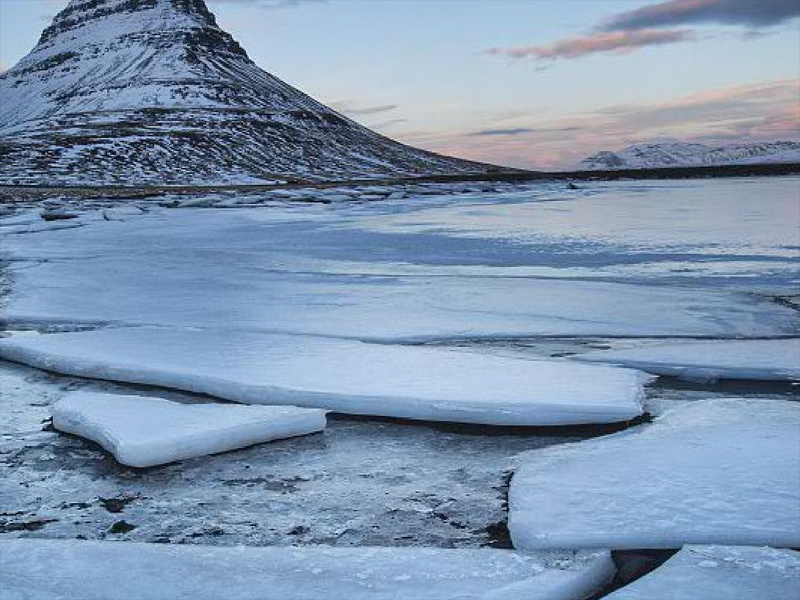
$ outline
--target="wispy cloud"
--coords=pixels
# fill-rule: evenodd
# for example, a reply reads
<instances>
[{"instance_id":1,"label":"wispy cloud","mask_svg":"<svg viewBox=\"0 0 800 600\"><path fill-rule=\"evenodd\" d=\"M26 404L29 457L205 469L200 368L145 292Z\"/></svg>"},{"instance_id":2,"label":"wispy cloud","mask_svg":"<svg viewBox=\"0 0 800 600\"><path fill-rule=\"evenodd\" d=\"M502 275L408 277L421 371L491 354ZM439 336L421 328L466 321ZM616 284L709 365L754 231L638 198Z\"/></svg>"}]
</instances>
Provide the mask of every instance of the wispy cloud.
<instances>
[{"instance_id":1,"label":"wispy cloud","mask_svg":"<svg viewBox=\"0 0 800 600\"><path fill-rule=\"evenodd\" d=\"M550 44L518 47L497 47L486 50L485 54L505 56L516 59L531 59L543 61L571 60L594 54L627 54L647 47L667 45L696 40L700 35L693 29L681 28L681 26L704 24L717 24L747 28L745 39L755 39L768 28L800 17L800 0L669 0L613 15L582 36L562 39Z\"/></svg>"},{"instance_id":2,"label":"wispy cloud","mask_svg":"<svg viewBox=\"0 0 800 600\"><path fill-rule=\"evenodd\" d=\"M650 28L660 28L705 23L761 28L773 26L800 17L800 1L796 0L671 0L620 13L611 17L601 27L606 31L629 31Z\"/></svg>"},{"instance_id":3,"label":"wispy cloud","mask_svg":"<svg viewBox=\"0 0 800 600\"><path fill-rule=\"evenodd\" d=\"M336 110L341 113L353 116L364 116L380 114L396 110L399 106L396 104L391 104L372 106L361 106L351 101L331 102L329 105Z\"/></svg>"},{"instance_id":4,"label":"wispy cloud","mask_svg":"<svg viewBox=\"0 0 800 600\"><path fill-rule=\"evenodd\" d=\"M488 136L515 136L530 133L534 130L530 128L502 128L500 129L486 129L473 132L466 134L469 136L475 137Z\"/></svg>"},{"instance_id":5,"label":"wispy cloud","mask_svg":"<svg viewBox=\"0 0 800 600\"><path fill-rule=\"evenodd\" d=\"M596 32L580 37L563 39L550 45L503 48L490 48L484 52L491 55L504 55L515 59L532 58L544 60L557 60L574 59L592 54L605 53L625 54L644 47L678 43L694 39L693 32L686 30L665 30L646 29L631 31Z\"/></svg>"},{"instance_id":6,"label":"wispy cloud","mask_svg":"<svg viewBox=\"0 0 800 600\"><path fill-rule=\"evenodd\" d=\"M544 127L538 128L520 127L514 128L502 128L486 129L472 132L465 134L470 137L483 137L506 136L515 136L538 133L564 133L577 131L580 128L574 127Z\"/></svg>"},{"instance_id":7,"label":"wispy cloud","mask_svg":"<svg viewBox=\"0 0 800 600\"><path fill-rule=\"evenodd\" d=\"M400 117L396 118L390 119L371 124L370 127L372 129L380 132L384 132L390 129L399 124L408 122L410 118L404 117Z\"/></svg>"}]
</instances>

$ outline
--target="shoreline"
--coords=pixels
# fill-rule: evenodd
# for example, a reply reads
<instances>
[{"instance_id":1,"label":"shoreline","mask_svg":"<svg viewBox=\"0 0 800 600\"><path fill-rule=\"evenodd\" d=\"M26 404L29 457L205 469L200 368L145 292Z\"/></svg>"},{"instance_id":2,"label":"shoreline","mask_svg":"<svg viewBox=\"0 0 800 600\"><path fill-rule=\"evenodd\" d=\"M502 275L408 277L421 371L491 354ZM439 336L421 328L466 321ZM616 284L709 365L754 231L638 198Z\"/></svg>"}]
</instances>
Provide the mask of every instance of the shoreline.
<instances>
[{"instance_id":1,"label":"shoreline","mask_svg":"<svg viewBox=\"0 0 800 600\"><path fill-rule=\"evenodd\" d=\"M208 185L155 184L137 185L70 185L12 184L0 183L0 202L24 196L28 198L68 194L85 198L111 197L137 199L171 194L178 195L230 192L255 193L286 189L309 188L322 189L357 186L385 186L417 184L478 183L511 183L591 181L596 182L628 180L638 181L751 177L772 177L800 175L800 163L776 164L732 165L612 170L547 172L543 171L506 171L495 173L487 173L388 178L337 180L294 180L272 184L230 184Z\"/></svg>"}]
</instances>

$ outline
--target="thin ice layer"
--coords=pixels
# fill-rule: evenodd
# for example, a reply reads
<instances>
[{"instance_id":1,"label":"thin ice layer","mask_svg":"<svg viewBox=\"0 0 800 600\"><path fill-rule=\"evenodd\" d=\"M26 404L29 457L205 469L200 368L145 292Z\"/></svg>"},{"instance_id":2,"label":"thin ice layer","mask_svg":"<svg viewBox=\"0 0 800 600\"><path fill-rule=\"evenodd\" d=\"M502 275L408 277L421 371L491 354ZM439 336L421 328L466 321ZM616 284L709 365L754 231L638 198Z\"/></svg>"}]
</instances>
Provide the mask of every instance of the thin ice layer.
<instances>
[{"instance_id":1,"label":"thin ice layer","mask_svg":"<svg viewBox=\"0 0 800 600\"><path fill-rule=\"evenodd\" d=\"M497 230L476 246L468 242L482 234L463 227L448 235L408 235L400 224L405 208L396 205L386 210L400 215L380 216L378 204L362 209L366 216L343 209L207 210L156 211L125 222L93 221L71 230L7 236L3 246L15 259L14 285L3 311L7 319L82 321L182 327L209 327L332 336L376 341L411 341L538 336L692 336L737 337L771 336L797 332L795 311L754 296L708 289L521 277L515 265L549 265L549 274L567 273L559 259L573 247L567 238L542 246L534 230L527 245L518 247L514 230ZM538 213L515 213L512 206L496 210L508 219L539 219ZM626 252L606 257L613 263L626 260ZM379 228L388 222L393 226L385 235ZM588 269L584 276L595 277L595 270Z\"/></svg>"},{"instance_id":2,"label":"thin ice layer","mask_svg":"<svg viewBox=\"0 0 800 600\"><path fill-rule=\"evenodd\" d=\"M646 576L608 596L606 600L692 600L718 598L728 600L800 600L800 553L789 550L780 550L762 547L686 546L666 563Z\"/></svg>"},{"instance_id":3,"label":"thin ice layer","mask_svg":"<svg viewBox=\"0 0 800 600\"><path fill-rule=\"evenodd\" d=\"M575 443L524 454L511 482L509 527L516 549L605 547L615 549L674 548L689 544L800 546L800 404L791 401L736 399L717 399L681 405L664 413L651 425L586 442Z\"/></svg>"},{"instance_id":4,"label":"thin ice layer","mask_svg":"<svg viewBox=\"0 0 800 600\"><path fill-rule=\"evenodd\" d=\"M283 406L246 406L227 404L182 404L158 398L97 393L77 392L65 397L53 406L53 424L56 429L93 440L112 453L120 463L135 467L148 467L201 456L243 448L252 445L321 431L326 427L325 411Z\"/></svg>"},{"instance_id":5,"label":"thin ice layer","mask_svg":"<svg viewBox=\"0 0 800 600\"><path fill-rule=\"evenodd\" d=\"M508 600L580 600L593 594L612 578L615 568L608 552L522 554L511 551L482 549L462 550L413 548L247 547L230 548L182 545L34 540L3 540L0 544L0 565L3 575L0 584L0 595L6 600L18 600L30 598L105 600L167 600L181 598L225 598L229 600L324 600L334 598L381 600L452 600L464 598Z\"/></svg>"},{"instance_id":6,"label":"thin ice layer","mask_svg":"<svg viewBox=\"0 0 800 600\"><path fill-rule=\"evenodd\" d=\"M561 361L538 361L412 346L395 346L304 336L260 334L217 330L184 330L145 328L123 328L16 338L0 340L0 357L65 374L180 389L249 404L278 404L326 409L344 413L428 420L504 425L557 425L616 422L632 419L642 413L641 400L648 377L639 371Z\"/></svg>"},{"instance_id":7,"label":"thin ice layer","mask_svg":"<svg viewBox=\"0 0 800 600\"><path fill-rule=\"evenodd\" d=\"M800 337L790 339L706 341L651 345L627 349L592 352L578 356L580 360L615 364L643 370L658 375L669 375L692 380L742 379L763 380L800 380Z\"/></svg>"}]
</instances>

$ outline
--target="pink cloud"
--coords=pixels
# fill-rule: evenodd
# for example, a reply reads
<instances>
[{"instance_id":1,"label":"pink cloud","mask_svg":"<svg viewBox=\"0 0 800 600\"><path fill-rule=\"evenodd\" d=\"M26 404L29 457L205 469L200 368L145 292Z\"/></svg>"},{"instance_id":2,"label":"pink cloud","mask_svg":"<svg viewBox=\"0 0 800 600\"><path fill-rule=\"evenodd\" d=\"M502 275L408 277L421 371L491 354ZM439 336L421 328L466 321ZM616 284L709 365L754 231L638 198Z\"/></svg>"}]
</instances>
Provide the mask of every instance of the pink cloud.
<instances>
[{"instance_id":1,"label":"pink cloud","mask_svg":"<svg viewBox=\"0 0 800 600\"><path fill-rule=\"evenodd\" d=\"M800 140L800 106L796 103L800 90L800 79L790 79L707 90L660 103L607 106L586 112L561 115L546 122L523 116L484 123L486 129L530 129L513 136L475 136L473 131L447 131L411 132L398 136L404 141L434 151L492 163L525 168L554 169L570 168L581 159L600 150L615 150L634 142L669 137L714 144L751 141Z\"/></svg>"},{"instance_id":2,"label":"pink cloud","mask_svg":"<svg viewBox=\"0 0 800 600\"><path fill-rule=\"evenodd\" d=\"M660 30L644 29L632 31L599 32L580 37L564 39L550 45L538 46L503 48L492 48L485 51L489 55L502 55L517 59L530 58L545 60L574 59L592 54L605 53L624 54L644 47L677 43L691 40L695 37L692 31L684 30Z\"/></svg>"}]
</instances>

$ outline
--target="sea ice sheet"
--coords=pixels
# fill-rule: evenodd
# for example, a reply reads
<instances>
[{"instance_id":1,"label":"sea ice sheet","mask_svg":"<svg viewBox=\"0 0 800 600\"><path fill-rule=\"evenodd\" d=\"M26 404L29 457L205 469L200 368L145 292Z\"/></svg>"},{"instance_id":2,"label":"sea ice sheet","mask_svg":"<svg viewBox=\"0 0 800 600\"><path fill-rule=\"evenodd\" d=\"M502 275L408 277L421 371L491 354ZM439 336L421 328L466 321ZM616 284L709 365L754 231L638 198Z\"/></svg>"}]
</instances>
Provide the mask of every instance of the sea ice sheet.
<instances>
[{"instance_id":1,"label":"sea ice sheet","mask_svg":"<svg viewBox=\"0 0 800 600\"><path fill-rule=\"evenodd\" d=\"M729 600L800 600L800 553L789 550L780 550L763 547L687 546L660 567L646 576L607 596L607 600L702 600L714 598Z\"/></svg>"},{"instance_id":2,"label":"sea ice sheet","mask_svg":"<svg viewBox=\"0 0 800 600\"><path fill-rule=\"evenodd\" d=\"M318 432L326 427L325 411L285 406L246 406L227 404L181 404L160 398L83 392L75 392L58 401L53 407L53 424L56 429L93 440L111 452L120 463L135 467L149 467L186 459L243 448L251 445Z\"/></svg>"},{"instance_id":3,"label":"sea ice sheet","mask_svg":"<svg viewBox=\"0 0 800 600\"><path fill-rule=\"evenodd\" d=\"M0 339L0 357L65 374L164 387L205 394L247 404L277 404L326 409L346 413L426 420L503 425L556 425L617 422L636 418L642 411L643 386L650 378L639 371L564 361L530 360L415 346L394 346L315 337L206 330L182 330L159 328L123 328Z\"/></svg>"},{"instance_id":4,"label":"sea ice sheet","mask_svg":"<svg viewBox=\"0 0 800 600\"><path fill-rule=\"evenodd\" d=\"M797 332L796 314L790 309L750 295L709 289L564 279L574 275L562 262L574 246L573 242L542 244L535 231L521 241L512 231L487 233L475 249L473 236L483 235L465 226L463 231L417 234L402 227L403 214L417 206L416 200L387 206L316 208L154 210L125 221L89 220L79 229L7 236L2 247L13 261L14 286L4 309L6 319L80 321L179 327L212 327L280 333L297 333L378 341L410 341L537 336L694 336L739 337L770 336ZM589 247L580 275L590 280L598 277ZM513 215L521 200L512 198L505 207ZM392 223L390 233L379 230L387 222ZM543 271L549 278L533 277Z\"/></svg>"},{"instance_id":5,"label":"sea ice sheet","mask_svg":"<svg viewBox=\"0 0 800 600\"><path fill-rule=\"evenodd\" d=\"M685 379L705 381L722 379L783 380L800 380L800 338L767 340L735 340L688 342L650 345L627 349L592 352L578 356L580 360L615 364L643 370L653 374L676 376Z\"/></svg>"},{"instance_id":6,"label":"sea ice sheet","mask_svg":"<svg viewBox=\"0 0 800 600\"><path fill-rule=\"evenodd\" d=\"M689 544L800 546L800 404L790 401L730 399L716 399L684 404L663 413L653 424L590 441L554 447L521 455L521 465L512 478L509 499L509 527L516 549L605 547L615 549L674 548Z\"/></svg>"},{"instance_id":7,"label":"sea ice sheet","mask_svg":"<svg viewBox=\"0 0 800 600\"><path fill-rule=\"evenodd\" d=\"M184 598L225 598L231 600L325 600L332 598L383 600L442 600L466 598L508 600L580 600L593 594L613 577L615 567L608 552L552 553L525 554L499 550L460 550L413 548L253 547L222 548L204 546L39 540L3 540L0 544L0 593L4 600L19 600L31 598L105 600L162 600Z\"/></svg>"}]
</instances>

